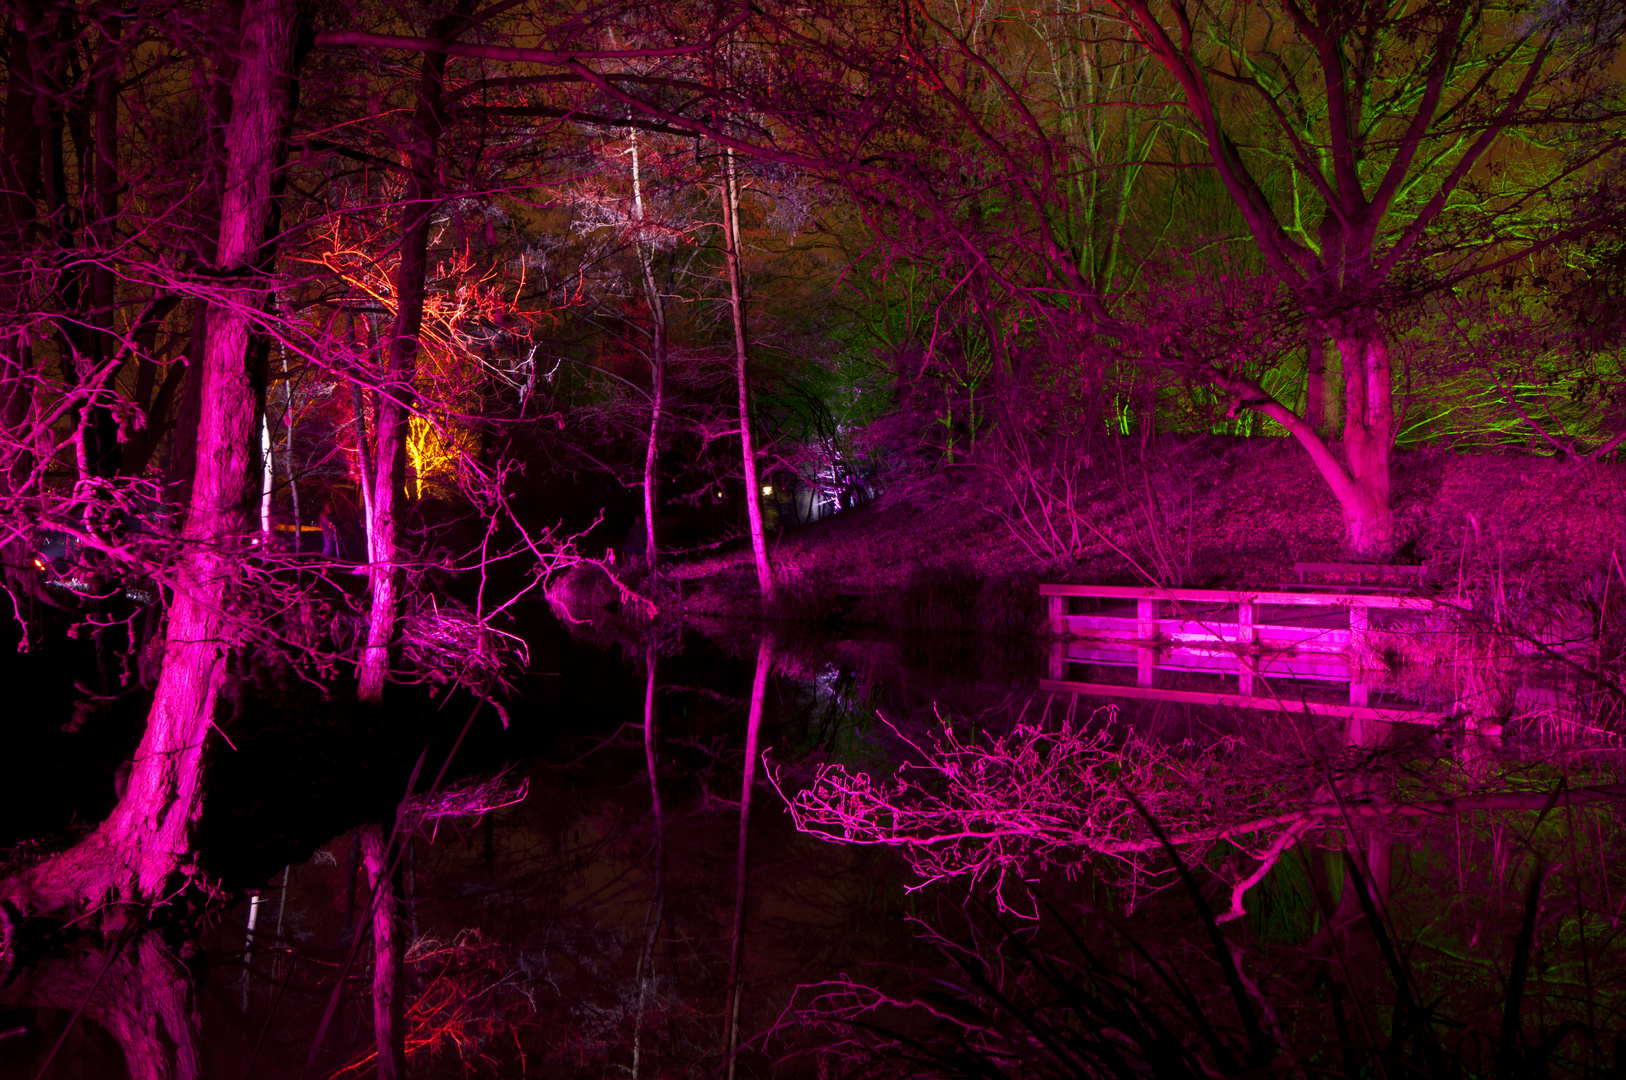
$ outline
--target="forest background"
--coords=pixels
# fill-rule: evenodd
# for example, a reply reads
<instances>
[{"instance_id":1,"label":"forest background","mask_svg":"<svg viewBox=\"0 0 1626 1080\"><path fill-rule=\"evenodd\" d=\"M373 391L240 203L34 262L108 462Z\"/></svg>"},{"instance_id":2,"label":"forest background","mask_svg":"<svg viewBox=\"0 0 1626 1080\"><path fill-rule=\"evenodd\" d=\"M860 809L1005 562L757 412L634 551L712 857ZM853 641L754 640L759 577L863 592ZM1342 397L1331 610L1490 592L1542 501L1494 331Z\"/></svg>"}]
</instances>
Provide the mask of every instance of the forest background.
<instances>
[{"instance_id":1,"label":"forest background","mask_svg":"<svg viewBox=\"0 0 1626 1080\"><path fill-rule=\"evenodd\" d=\"M1608 0L1214 3L807 0L776 2L332 4L273 1L82 3L7 0L0 166L0 536L13 639L24 652L70 634L85 641L69 728L136 702L146 719L107 819L10 860L0 881L0 970L23 966L44 922L101 931L131 986L145 964L182 1001L185 982L150 936L124 951L134 929L215 894L197 861L207 770L221 719L250 699L342 701L383 728L409 695L468 693L501 712L528 645L513 617L522 599L592 586L646 622L673 608L678 571L731 546L748 551L754 607L798 582L774 536L859 504L924 498L993 516L1036 565L1067 574L1104 543L1136 580L1176 586L1195 572L1160 492L1207 457L1246 459L1300 479L1260 533L1266 548L1309 520L1349 559L1432 559L1401 501L1448 502L1458 538L1516 526L1564 547L1567 577L1540 592L1495 550L1458 581L1462 606L1511 636L1580 625L1589 678L1618 705L1624 618L1619 450L1626 437L1626 185L1620 41L1626 10ZM373 1002L381 1076L401 1074L403 983L390 808L356 835L375 893ZM1448 458L1492 475L1522 471L1519 500L1404 489L1406 455L1449 473ZM763 641L752 698L758 718L773 649ZM656 651L650 645L645 736L652 730ZM946 534L910 517L919 543L941 547Z\"/></svg>"}]
</instances>

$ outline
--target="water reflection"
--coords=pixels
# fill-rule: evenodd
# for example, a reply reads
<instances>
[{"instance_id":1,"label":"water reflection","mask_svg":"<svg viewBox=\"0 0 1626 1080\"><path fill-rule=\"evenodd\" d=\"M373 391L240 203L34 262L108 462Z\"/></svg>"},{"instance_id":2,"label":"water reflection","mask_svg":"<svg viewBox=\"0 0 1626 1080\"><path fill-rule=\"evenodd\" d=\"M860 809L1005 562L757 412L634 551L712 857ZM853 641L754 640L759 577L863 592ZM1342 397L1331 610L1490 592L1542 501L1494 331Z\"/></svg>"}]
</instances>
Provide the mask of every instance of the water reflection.
<instances>
[{"instance_id":1,"label":"water reflection","mask_svg":"<svg viewBox=\"0 0 1626 1080\"><path fill-rule=\"evenodd\" d=\"M835 1059L787 1054L851 1035L790 1024L797 1003L828 1012L829 1001L797 986L843 986L840 1009L882 990L896 1003L921 999L914 973L950 973L967 949L1004 948L959 914L967 883L960 877L915 893L923 865L910 844L852 845L797 831L759 765L766 748L780 784L793 796L829 765L883 781L913 772L937 796L954 789L922 768L934 734L949 729L966 745L985 747L1025 726L1048 737L1094 717L1096 702L1034 692L1045 659L1038 649L960 639L787 644L760 637L726 644L643 640L596 661L583 656L515 728L554 726L554 738L518 769L501 776L501 740L469 754L476 776L453 771L434 813L409 803L393 825L350 821L309 860L266 874L259 896L218 917L201 939L131 927L118 950L59 934L54 953L0 993L0 1017L2 1076L35 1076L85 1001L46 1076L114 1076L121 1055L133 1077L323 1077L379 1074L379 987L395 992L407 1075L803 1075L885 1048L844 1042ZM1241 972L1281 1024L1311 1027L1332 986L1354 987L1370 1001L1394 992L1382 940L1398 944L1456 1022L1492 1032L1532 873L1550 866L1528 993L1550 1017L1583 1000L1608 1022L1626 973L1616 970L1623 855L1607 754L1581 756L1515 740L1467 758L1433 733L1392 732L1354 747L1336 726L1163 704L1117 714L1105 751L1120 752L1130 734L1161 753L1159 769L1228 769L1231 782L1262 784L1254 799L1285 806L1336 772L1334 811L1291 836L1250 886L1245 915L1229 928ZM1193 903L1173 882L1153 843L1145 863L1080 866L1075 844L1044 859L1019 850L1011 834L1008 881L1055 909L1108 966L1159 957L1201 994L1225 995ZM1235 884L1265 865L1252 834L1190 854L1204 898L1223 914ZM1288 783L1257 764L1289 743L1324 771ZM1033 792L1016 786L974 809L981 832ZM1428 812L1377 818L1369 808L1398 793ZM400 941L399 979L375 962ZM598 723L560 706L597 699ZM1086 806L1077 773L1059 793ZM1220 790L1191 789L1194 806ZM935 1021L905 1031L933 1038Z\"/></svg>"}]
</instances>

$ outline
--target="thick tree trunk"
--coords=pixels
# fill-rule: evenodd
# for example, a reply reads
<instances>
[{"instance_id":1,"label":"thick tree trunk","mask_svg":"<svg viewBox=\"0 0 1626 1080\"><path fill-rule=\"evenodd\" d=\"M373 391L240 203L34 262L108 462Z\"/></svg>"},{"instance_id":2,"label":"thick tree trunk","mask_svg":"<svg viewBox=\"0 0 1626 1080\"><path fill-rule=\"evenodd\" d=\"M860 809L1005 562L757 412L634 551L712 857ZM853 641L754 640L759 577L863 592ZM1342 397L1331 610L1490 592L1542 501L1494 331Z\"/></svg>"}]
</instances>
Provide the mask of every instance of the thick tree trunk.
<instances>
[{"instance_id":1,"label":"thick tree trunk","mask_svg":"<svg viewBox=\"0 0 1626 1080\"><path fill-rule=\"evenodd\" d=\"M1394 434L1392 379L1388 344L1378 333L1369 332L1338 337L1337 341L1345 387L1343 442L1350 487L1339 498L1345 521L1347 542L1351 553L1364 558L1385 558L1393 552L1395 537L1391 495L1390 455Z\"/></svg>"},{"instance_id":2,"label":"thick tree trunk","mask_svg":"<svg viewBox=\"0 0 1626 1080\"><path fill-rule=\"evenodd\" d=\"M738 191L732 149L725 152L725 188L722 201L725 257L729 279L733 329L735 338L740 430L747 516L760 593L763 599L771 598L774 590L772 570L766 543L760 504L760 492L749 413L748 357L738 216Z\"/></svg>"},{"instance_id":3,"label":"thick tree trunk","mask_svg":"<svg viewBox=\"0 0 1626 1080\"><path fill-rule=\"evenodd\" d=\"M205 117L201 151L206 161L199 197L198 234L199 257L212 261L218 257L219 213L223 201L228 165L225 137L230 125L233 107L232 95L239 58L234 41L217 39L212 50L214 77ZM165 474L170 499L183 506L190 504L197 457L198 430L203 406L204 358L207 348L209 304L196 298L190 301L190 337L175 427L166 451Z\"/></svg>"},{"instance_id":4,"label":"thick tree trunk","mask_svg":"<svg viewBox=\"0 0 1626 1080\"><path fill-rule=\"evenodd\" d=\"M207 344L201 362L202 413L198 427L196 468L167 622L162 672L125 793L109 818L78 846L28 872L13 889L26 905L40 909L104 902L109 891L124 902L156 903L172 893L191 864L194 827L200 813L204 747L225 673L227 651L238 634L228 613L238 574L257 415L248 369L250 323L264 296L257 284L221 284L222 296L209 304ZM259 264L270 217L271 178L280 162L289 101L294 9L293 0L251 0L244 8L233 94L233 112L226 139L227 167L216 268L245 272Z\"/></svg>"},{"instance_id":5,"label":"thick tree trunk","mask_svg":"<svg viewBox=\"0 0 1626 1080\"><path fill-rule=\"evenodd\" d=\"M1350 554L1359 559L1380 561L1392 556L1396 542L1394 515L1391 503L1390 453L1394 436L1392 374L1387 341L1375 329L1341 334L1335 338L1345 391L1342 461L1329 448L1328 435L1303 416L1265 394L1255 385L1236 384L1230 388L1241 395L1253 397L1252 406L1287 429L1308 452L1339 503L1345 526L1345 543Z\"/></svg>"},{"instance_id":6,"label":"thick tree trunk","mask_svg":"<svg viewBox=\"0 0 1626 1080\"><path fill-rule=\"evenodd\" d=\"M1331 449L1325 439L1296 412L1265 395L1254 404L1261 412L1287 429L1306 450L1339 504L1345 523L1346 548L1357 558L1381 559L1392 553L1394 543L1393 514L1389 504L1388 457L1385 445L1380 463L1364 461L1365 471L1359 474L1346 466Z\"/></svg>"}]
</instances>

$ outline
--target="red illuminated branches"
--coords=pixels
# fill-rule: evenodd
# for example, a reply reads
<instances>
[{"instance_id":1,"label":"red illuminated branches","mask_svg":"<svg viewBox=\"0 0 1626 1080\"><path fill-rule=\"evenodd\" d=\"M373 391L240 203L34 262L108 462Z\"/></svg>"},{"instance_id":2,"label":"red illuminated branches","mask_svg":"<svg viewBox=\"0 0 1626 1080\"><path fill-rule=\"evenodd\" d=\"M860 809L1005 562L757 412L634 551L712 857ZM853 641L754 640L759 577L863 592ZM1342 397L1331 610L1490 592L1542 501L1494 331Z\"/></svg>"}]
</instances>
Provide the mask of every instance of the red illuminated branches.
<instances>
[{"instance_id":1,"label":"red illuminated branches","mask_svg":"<svg viewBox=\"0 0 1626 1080\"><path fill-rule=\"evenodd\" d=\"M405 1009L405 1054L408 1061L421 1069L432 1063L457 1062L464 1076L482 1068L496 1072L525 1055L520 1035L537 1014L534 992L527 988L527 978L511 949L486 940L478 929L466 929L447 939L421 936L406 949L405 962L421 985ZM368 1075L378 1059L375 1048L356 1056L333 1076Z\"/></svg>"}]
</instances>

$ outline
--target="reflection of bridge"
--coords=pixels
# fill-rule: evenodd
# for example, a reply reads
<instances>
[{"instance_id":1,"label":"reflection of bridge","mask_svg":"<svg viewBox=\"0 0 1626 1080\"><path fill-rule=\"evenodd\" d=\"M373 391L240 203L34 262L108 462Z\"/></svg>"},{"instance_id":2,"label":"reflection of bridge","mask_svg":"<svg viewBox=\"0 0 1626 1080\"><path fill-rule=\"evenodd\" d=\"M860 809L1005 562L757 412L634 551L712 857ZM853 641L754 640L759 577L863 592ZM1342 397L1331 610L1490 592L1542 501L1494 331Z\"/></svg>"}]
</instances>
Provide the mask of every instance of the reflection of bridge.
<instances>
[{"instance_id":1,"label":"reflection of bridge","mask_svg":"<svg viewBox=\"0 0 1626 1080\"><path fill-rule=\"evenodd\" d=\"M1049 628L1055 639L1050 646L1049 675L1040 688L1066 692L1332 715L1353 721L1435 723L1439 714L1406 705L1374 704L1356 662L1367 632L1416 625L1419 613L1435 609L1434 601L1412 596L1307 592L1259 592L1082 585L1041 585L1040 594L1048 600ZM1211 692L1157 687L1160 672L1200 673L1236 681L1234 691ZM1069 667L1077 664L1136 669L1136 686L1071 680ZM1099 600L1099 610L1074 615L1069 611L1073 597ZM1347 684L1347 701L1329 700L1329 684Z\"/></svg>"}]
</instances>

